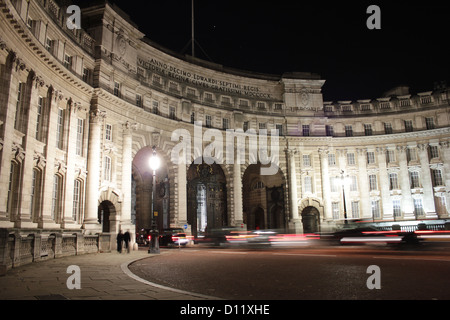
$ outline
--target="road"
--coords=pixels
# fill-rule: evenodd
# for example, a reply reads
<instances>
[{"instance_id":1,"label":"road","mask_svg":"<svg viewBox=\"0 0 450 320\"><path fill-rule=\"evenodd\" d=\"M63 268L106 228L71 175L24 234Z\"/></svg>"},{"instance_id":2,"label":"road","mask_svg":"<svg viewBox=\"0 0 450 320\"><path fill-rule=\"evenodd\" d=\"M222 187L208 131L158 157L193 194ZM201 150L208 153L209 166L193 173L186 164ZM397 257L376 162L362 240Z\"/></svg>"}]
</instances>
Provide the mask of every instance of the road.
<instances>
[{"instance_id":1,"label":"road","mask_svg":"<svg viewBox=\"0 0 450 320\"><path fill-rule=\"evenodd\" d=\"M128 267L133 273L146 280L169 287L232 300L338 300L395 299L445 300L450 299L450 252L446 250L432 251L406 251L392 250L382 247L328 247L324 248L264 249L251 250L247 249L231 249L211 248L191 249L187 248L163 250L162 255L138 261ZM369 277L373 277L369 282L375 284L379 280L381 288L369 289L367 285ZM371 265L379 266L379 272L367 271Z\"/></svg>"}]
</instances>

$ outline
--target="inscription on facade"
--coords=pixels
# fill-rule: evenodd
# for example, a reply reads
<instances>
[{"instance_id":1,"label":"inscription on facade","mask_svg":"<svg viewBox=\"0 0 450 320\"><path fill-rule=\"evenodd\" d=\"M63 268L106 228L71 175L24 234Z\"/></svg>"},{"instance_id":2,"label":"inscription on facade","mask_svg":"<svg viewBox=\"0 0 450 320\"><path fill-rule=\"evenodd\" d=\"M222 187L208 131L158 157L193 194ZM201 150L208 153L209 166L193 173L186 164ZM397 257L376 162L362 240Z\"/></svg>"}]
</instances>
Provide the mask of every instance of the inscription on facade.
<instances>
[{"instance_id":1,"label":"inscription on facade","mask_svg":"<svg viewBox=\"0 0 450 320\"><path fill-rule=\"evenodd\" d=\"M153 59L145 59L137 57L137 63L138 67L151 71L163 76L171 78L178 81L194 85L194 86L201 87L235 95L247 96L251 98L272 99L272 94L265 92L258 86L244 85L226 81L184 70L173 65Z\"/></svg>"}]
</instances>

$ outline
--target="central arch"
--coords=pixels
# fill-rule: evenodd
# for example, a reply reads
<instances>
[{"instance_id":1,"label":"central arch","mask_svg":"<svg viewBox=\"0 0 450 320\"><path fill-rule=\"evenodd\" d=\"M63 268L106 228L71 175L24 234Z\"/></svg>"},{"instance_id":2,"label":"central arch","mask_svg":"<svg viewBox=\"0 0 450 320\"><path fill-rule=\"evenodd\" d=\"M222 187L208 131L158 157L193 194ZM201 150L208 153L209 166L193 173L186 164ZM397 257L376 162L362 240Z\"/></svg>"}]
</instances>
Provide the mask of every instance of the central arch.
<instances>
[{"instance_id":1,"label":"central arch","mask_svg":"<svg viewBox=\"0 0 450 320\"><path fill-rule=\"evenodd\" d=\"M188 213L188 222L192 227L192 234L196 237L204 235L209 230L217 229L226 226L228 222L227 207L227 197L226 178L224 172L220 166L216 164L207 164L203 162L199 164L192 163L187 173L187 191Z\"/></svg>"},{"instance_id":2,"label":"central arch","mask_svg":"<svg viewBox=\"0 0 450 320\"><path fill-rule=\"evenodd\" d=\"M320 214L316 207L311 206L307 206L309 207L304 208L301 215L302 216L302 220L303 228L304 233L314 233L319 232L319 218Z\"/></svg>"}]
</instances>

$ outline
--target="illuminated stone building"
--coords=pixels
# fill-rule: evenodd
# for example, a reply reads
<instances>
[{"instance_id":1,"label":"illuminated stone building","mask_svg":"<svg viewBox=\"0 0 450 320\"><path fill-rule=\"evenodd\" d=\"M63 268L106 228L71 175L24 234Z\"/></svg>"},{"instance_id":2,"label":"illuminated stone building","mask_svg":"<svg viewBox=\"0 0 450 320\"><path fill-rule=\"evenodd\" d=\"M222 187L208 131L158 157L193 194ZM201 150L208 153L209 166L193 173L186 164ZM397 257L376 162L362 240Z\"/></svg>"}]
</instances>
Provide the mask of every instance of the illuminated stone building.
<instances>
[{"instance_id":1,"label":"illuminated stone building","mask_svg":"<svg viewBox=\"0 0 450 320\"><path fill-rule=\"evenodd\" d=\"M318 75L306 73L288 73L278 76L235 70L188 56L181 56L157 45L147 38L120 9L105 4L84 8L81 15L82 29L68 29L66 8L51 0L0 0L0 187L0 227L3 231L3 260L11 266L9 251L18 240L34 248L27 258L36 260L47 256L107 247L107 235L128 229L132 231L150 228L152 177L148 163L154 145L164 165L157 171L155 208L159 228L186 227L188 233L198 235L210 228L233 226L244 229L272 228L295 233L333 230L347 221L364 219L384 224L416 225L420 222L443 225L450 209L450 145L449 88L413 94L406 88L398 88L379 98L354 101L323 102L321 90L325 82ZM260 175L261 165L246 155L242 164L196 162L208 146L207 129L220 129L225 140L227 129L279 130L278 167L273 175ZM177 165L172 160L172 150L180 141L172 141L172 134L179 128L195 136L194 122L202 122L200 145L192 146L191 157L186 165ZM341 183L344 179L345 203Z\"/></svg>"}]
</instances>

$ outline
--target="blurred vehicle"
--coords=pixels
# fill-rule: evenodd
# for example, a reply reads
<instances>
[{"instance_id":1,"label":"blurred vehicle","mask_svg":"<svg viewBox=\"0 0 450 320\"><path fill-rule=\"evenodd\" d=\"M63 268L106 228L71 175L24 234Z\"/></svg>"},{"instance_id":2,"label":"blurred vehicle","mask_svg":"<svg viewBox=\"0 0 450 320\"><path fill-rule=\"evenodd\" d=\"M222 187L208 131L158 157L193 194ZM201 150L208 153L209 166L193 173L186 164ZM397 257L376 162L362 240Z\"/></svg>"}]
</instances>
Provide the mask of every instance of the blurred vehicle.
<instances>
[{"instance_id":1,"label":"blurred vehicle","mask_svg":"<svg viewBox=\"0 0 450 320\"><path fill-rule=\"evenodd\" d=\"M183 229L181 228L170 228L168 229L164 229L162 233L160 234L159 238L159 242L160 246L185 246L187 245L189 241L186 236Z\"/></svg>"},{"instance_id":2,"label":"blurred vehicle","mask_svg":"<svg viewBox=\"0 0 450 320\"><path fill-rule=\"evenodd\" d=\"M399 230L387 231L382 231L377 229L373 227L367 226L369 227L362 227L343 229L335 232L332 237L336 242L342 245L346 245L350 244L352 245L395 244L417 244L420 242L414 232L403 232Z\"/></svg>"}]
</instances>

